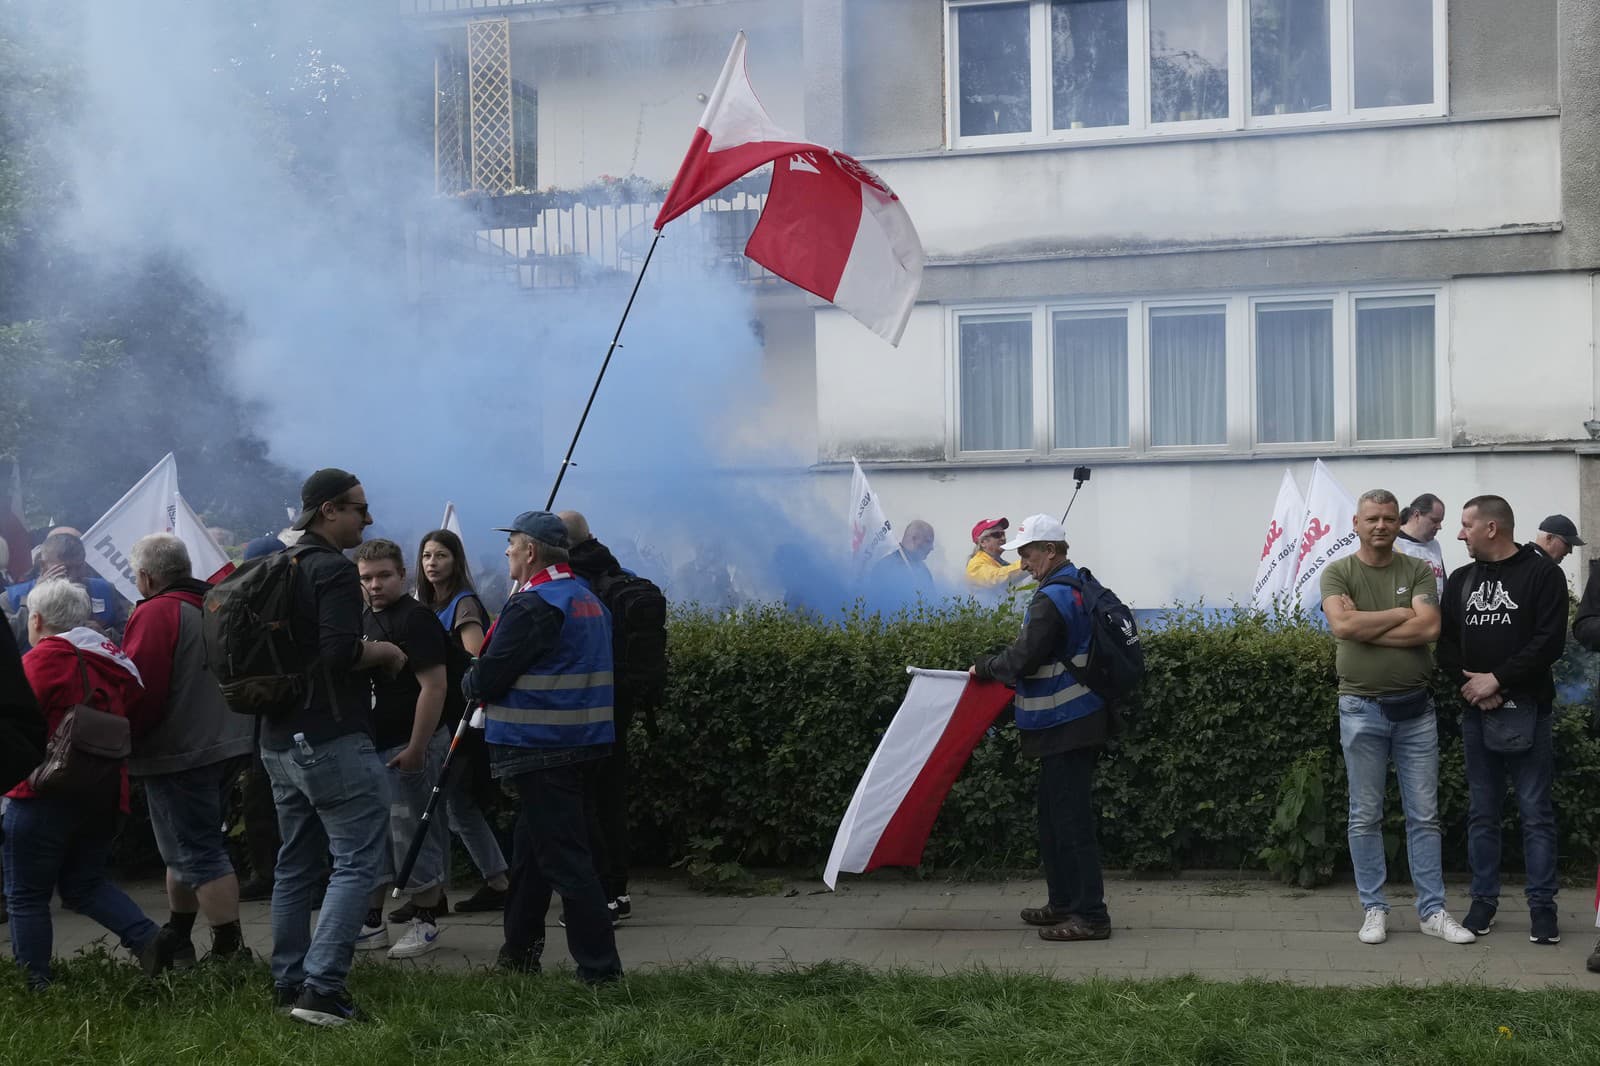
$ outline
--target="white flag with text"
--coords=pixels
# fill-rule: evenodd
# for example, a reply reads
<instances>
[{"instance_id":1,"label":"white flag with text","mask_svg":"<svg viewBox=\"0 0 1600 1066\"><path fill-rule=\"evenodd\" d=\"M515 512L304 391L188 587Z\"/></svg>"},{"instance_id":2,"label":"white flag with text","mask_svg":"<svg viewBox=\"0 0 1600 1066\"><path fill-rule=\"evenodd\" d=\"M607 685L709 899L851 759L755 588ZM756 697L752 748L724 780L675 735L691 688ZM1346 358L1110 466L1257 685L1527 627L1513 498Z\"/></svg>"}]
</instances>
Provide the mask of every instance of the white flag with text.
<instances>
[{"instance_id":1,"label":"white flag with text","mask_svg":"<svg viewBox=\"0 0 1600 1066\"><path fill-rule=\"evenodd\" d=\"M88 564L132 603L141 599L129 557L130 546L143 536L158 532L173 532L176 524L178 481L175 457L169 452L83 535Z\"/></svg>"},{"instance_id":2,"label":"white flag with text","mask_svg":"<svg viewBox=\"0 0 1600 1066\"><path fill-rule=\"evenodd\" d=\"M215 584L233 572L234 564L181 494L178 492L173 533L185 544L190 557L192 576L196 579Z\"/></svg>"},{"instance_id":3,"label":"white flag with text","mask_svg":"<svg viewBox=\"0 0 1600 1066\"><path fill-rule=\"evenodd\" d=\"M1290 470L1285 469L1271 517L1267 528L1252 591L1252 603L1259 610L1269 610L1289 592L1293 584L1298 556L1298 547L1306 503Z\"/></svg>"},{"instance_id":4,"label":"white flag with text","mask_svg":"<svg viewBox=\"0 0 1600 1066\"><path fill-rule=\"evenodd\" d=\"M851 491L850 525L852 568L858 577L872 564L895 551L897 546L891 539L892 526L884 516L878 496L873 491L857 461L852 458L853 472Z\"/></svg>"},{"instance_id":5,"label":"white flag with text","mask_svg":"<svg viewBox=\"0 0 1600 1066\"><path fill-rule=\"evenodd\" d=\"M1356 501L1319 459L1315 463L1309 487L1297 554L1297 570L1293 589L1294 601L1302 611L1313 612L1321 607L1320 577L1328 564L1355 551L1360 546L1354 527Z\"/></svg>"}]
</instances>

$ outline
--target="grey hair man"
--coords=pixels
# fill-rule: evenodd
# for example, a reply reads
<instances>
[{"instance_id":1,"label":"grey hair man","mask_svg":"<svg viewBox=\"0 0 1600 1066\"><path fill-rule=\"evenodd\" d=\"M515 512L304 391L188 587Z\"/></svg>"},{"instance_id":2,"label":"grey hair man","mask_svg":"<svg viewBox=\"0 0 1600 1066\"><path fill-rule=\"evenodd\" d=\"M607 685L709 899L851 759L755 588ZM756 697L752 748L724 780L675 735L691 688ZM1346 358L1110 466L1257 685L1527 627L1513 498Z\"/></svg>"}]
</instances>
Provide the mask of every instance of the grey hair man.
<instances>
[{"instance_id":1,"label":"grey hair man","mask_svg":"<svg viewBox=\"0 0 1600 1066\"><path fill-rule=\"evenodd\" d=\"M166 890L172 914L159 935L157 949L167 964L184 967L196 961L191 935L198 914L203 913L212 931L212 958L248 958L239 923L239 887L224 831L223 797L235 760L248 756L253 747L251 722L242 715L231 713L213 674L207 669L203 636L203 603L210 586L192 577L190 557L182 539L162 532L139 539L129 551L141 599L127 622L124 650L139 668L146 692L135 719L135 740L128 770L143 782L156 844L166 866Z\"/></svg>"},{"instance_id":2,"label":"grey hair man","mask_svg":"<svg viewBox=\"0 0 1600 1066\"><path fill-rule=\"evenodd\" d=\"M1533 541L1533 548L1558 565L1564 560L1574 547L1584 546L1585 542L1579 535L1574 522L1567 515L1557 514L1548 517L1541 523Z\"/></svg>"},{"instance_id":3,"label":"grey hair man","mask_svg":"<svg viewBox=\"0 0 1600 1066\"><path fill-rule=\"evenodd\" d=\"M1434 670L1430 644L1439 638L1440 614L1437 587L1429 563L1394 551L1400 525L1398 499L1385 489L1374 489L1361 495L1352 523L1361 544L1356 552L1328 564L1321 577L1322 605L1336 642L1339 730L1346 761L1349 797L1348 840L1364 920L1357 937L1363 944L1381 944L1387 937L1389 908L1382 890L1387 876L1383 823L1383 809L1389 763L1394 763L1406 819L1407 850L1422 932L1453 944L1472 943L1476 937L1446 911L1438 802L1438 742L1435 709L1429 684Z\"/></svg>"}]
</instances>

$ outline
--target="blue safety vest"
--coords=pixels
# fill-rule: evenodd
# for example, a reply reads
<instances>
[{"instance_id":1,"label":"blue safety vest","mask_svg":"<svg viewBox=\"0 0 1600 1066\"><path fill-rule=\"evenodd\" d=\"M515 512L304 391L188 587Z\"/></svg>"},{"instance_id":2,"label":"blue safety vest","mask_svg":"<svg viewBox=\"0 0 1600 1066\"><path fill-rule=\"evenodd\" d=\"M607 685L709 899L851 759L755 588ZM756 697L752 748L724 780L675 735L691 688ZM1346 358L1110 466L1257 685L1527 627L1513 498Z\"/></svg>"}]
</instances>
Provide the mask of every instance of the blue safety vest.
<instances>
[{"instance_id":1,"label":"blue safety vest","mask_svg":"<svg viewBox=\"0 0 1600 1066\"><path fill-rule=\"evenodd\" d=\"M508 691L485 705L487 743L527 748L572 748L613 743L613 664L610 628L603 605L580 581L565 577L536 584L529 590L562 612L564 620L559 648L528 668Z\"/></svg>"},{"instance_id":2,"label":"blue safety vest","mask_svg":"<svg viewBox=\"0 0 1600 1066\"><path fill-rule=\"evenodd\" d=\"M1057 579L1062 576L1076 576L1077 569L1068 563L1042 586L1037 594L1047 596L1066 622L1066 632L1049 661L1037 670L1017 682L1015 704L1016 725L1022 730L1043 730L1086 717L1103 708L1104 700L1078 681L1068 666L1083 667L1087 661L1092 631L1090 618L1079 601L1077 592Z\"/></svg>"}]
</instances>

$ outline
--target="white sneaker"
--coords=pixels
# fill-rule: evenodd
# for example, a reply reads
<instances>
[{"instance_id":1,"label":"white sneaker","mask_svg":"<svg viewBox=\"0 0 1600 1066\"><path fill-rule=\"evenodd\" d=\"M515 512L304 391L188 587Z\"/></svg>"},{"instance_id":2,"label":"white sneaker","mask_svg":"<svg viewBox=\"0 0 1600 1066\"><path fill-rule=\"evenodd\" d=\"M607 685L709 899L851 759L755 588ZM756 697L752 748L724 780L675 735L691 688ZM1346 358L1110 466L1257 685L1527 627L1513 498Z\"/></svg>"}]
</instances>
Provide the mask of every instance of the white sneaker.
<instances>
[{"instance_id":1,"label":"white sneaker","mask_svg":"<svg viewBox=\"0 0 1600 1066\"><path fill-rule=\"evenodd\" d=\"M383 924L373 926L363 925L353 947L356 951L380 950L389 947L389 938L387 926Z\"/></svg>"},{"instance_id":2,"label":"white sneaker","mask_svg":"<svg viewBox=\"0 0 1600 1066\"><path fill-rule=\"evenodd\" d=\"M1475 934L1460 924L1446 911L1441 909L1422 922L1420 926L1421 932L1427 935L1437 937L1453 944L1473 944L1477 938Z\"/></svg>"},{"instance_id":3,"label":"white sneaker","mask_svg":"<svg viewBox=\"0 0 1600 1066\"><path fill-rule=\"evenodd\" d=\"M417 957L433 951L438 945L439 929L435 924L415 917L410 924L410 928L402 938L388 952L389 959L399 959Z\"/></svg>"},{"instance_id":4,"label":"white sneaker","mask_svg":"<svg viewBox=\"0 0 1600 1066\"><path fill-rule=\"evenodd\" d=\"M1384 943L1387 938L1387 922L1388 912L1377 906L1366 910L1363 924L1358 933L1359 940L1363 943L1372 945Z\"/></svg>"}]
</instances>

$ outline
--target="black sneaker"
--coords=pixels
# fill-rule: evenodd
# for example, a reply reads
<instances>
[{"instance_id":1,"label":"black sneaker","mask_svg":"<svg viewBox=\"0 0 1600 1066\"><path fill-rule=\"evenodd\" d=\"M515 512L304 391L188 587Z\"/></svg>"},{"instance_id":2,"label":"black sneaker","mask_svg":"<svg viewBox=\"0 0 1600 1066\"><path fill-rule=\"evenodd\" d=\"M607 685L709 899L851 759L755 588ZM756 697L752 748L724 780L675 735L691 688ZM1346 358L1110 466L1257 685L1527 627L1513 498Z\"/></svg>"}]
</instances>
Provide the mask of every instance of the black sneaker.
<instances>
[{"instance_id":1,"label":"black sneaker","mask_svg":"<svg viewBox=\"0 0 1600 1066\"><path fill-rule=\"evenodd\" d=\"M410 923L417 915L418 908L415 902L411 901L396 909L388 914L389 923L402 925ZM440 903L432 910L435 916L447 915L450 911L447 897L441 895Z\"/></svg>"},{"instance_id":2,"label":"black sneaker","mask_svg":"<svg viewBox=\"0 0 1600 1066\"><path fill-rule=\"evenodd\" d=\"M516 952L508 945L503 944L497 954L495 966L498 970L528 975L539 975L542 969L540 959L544 945L542 940L529 952Z\"/></svg>"},{"instance_id":3,"label":"black sneaker","mask_svg":"<svg viewBox=\"0 0 1600 1066\"><path fill-rule=\"evenodd\" d=\"M455 909L457 913L465 913L499 911L503 910L509 894L507 890L500 890L484 884L473 895L458 903Z\"/></svg>"},{"instance_id":4,"label":"black sneaker","mask_svg":"<svg viewBox=\"0 0 1600 1066\"><path fill-rule=\"evenodd\" d=\"M270 901L273 893L274 883L271 877L263 878L257 877L245 882L239 887L239 898L241 902L247 902Z\"/></svg>"},{"instance_id":5,"label":"black sneaker","mask_svg":"<svg viewBox=\"0 0 1600 1066\"><path fill-rule=\"evenodd\" d=\"M162 925L155 937L140 951L140 964L145 976L152 978L169 969L191 969L196 964L196 952L191 939L178 933L169 925Z\"/></svg>"},{"instance_id":6,"label":"black sneaker","mask_svg":"<svg viewBox=\"0 0 1600 1066\"><path fill-rule=\"evenodd\" d=\"M1540 907L1531 909L1530 943L1546 945L1554 945L1559 943L1561 938L1558 926L1557 913L1555 907Z\"/></svg>"},{"instance_id":7,"label":"black sneaker","mask_svg":"<svg viewBox=\"0 0 1600 1066\"><path fill-rule=\"evenodd\" d=\"M1461 924L1471 932L1480 937L1488 935L1493 926L1497 908L1490 904L1480 900L1473 900L1467 915Z\"/></svg>"},{"instance_id":8,"label":"black sneaker","mask_svg":"<svg viewBox=\"0 0 1600 1066\"><path fill-rule=\"evenodd\" d=\"M302 989L290 1013L292 1018L310 1024L323 1027L338 1027L365 1020L364 1016L355 1005L347 992L331 995L321 993L308 986Z\"/></svg>"},{"instance_id":9,"label":"black sneaker","mask_svg":"<svg viewBox=\"0 0 1600 1066\"><path fill-rule=\"evenodd\" d=\"M296 1005L303 988L299 985L284 986L275 984L273 990L275 1012L288 1015Z\"/></svg>"},{"instance_id":10,"label":"black sneaker","mask_svg":"<svg viewBox=\"0 0 1600 1066\"><path fill-rule=\"evenodd\" d=\"M631 900L629 895L625 894L616 897L608 903L614 923L631 917Z\"/></svg>"}]
</instances>

